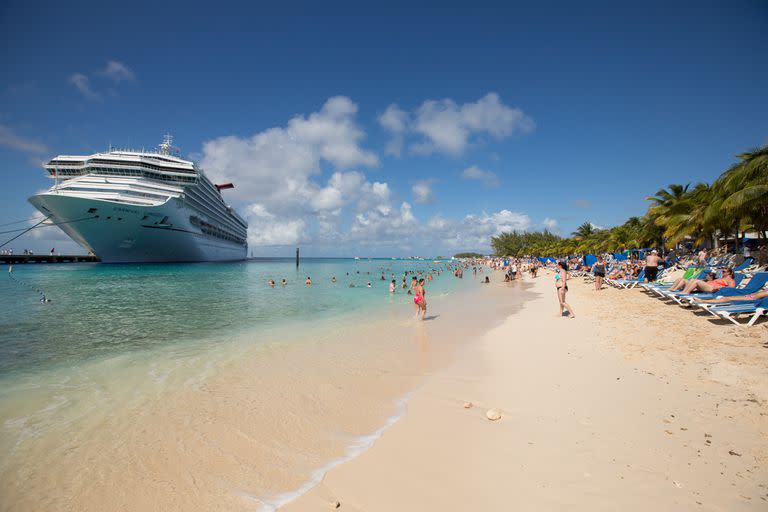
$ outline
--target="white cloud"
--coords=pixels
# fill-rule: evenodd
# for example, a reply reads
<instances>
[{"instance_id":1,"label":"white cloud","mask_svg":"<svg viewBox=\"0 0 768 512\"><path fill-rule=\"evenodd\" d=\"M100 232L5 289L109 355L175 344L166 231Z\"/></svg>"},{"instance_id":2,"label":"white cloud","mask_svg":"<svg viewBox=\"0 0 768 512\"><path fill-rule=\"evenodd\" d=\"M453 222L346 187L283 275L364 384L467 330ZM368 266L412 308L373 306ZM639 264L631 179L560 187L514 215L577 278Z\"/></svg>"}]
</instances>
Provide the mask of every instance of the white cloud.
<instances>
[{"instance_id":1,"label":"white cloud","mask_svg":"<svg viewBox=\"0 0 768 512\"><path fill-rule=\"evenodd\" d=\"M68 81L82 94L84 98L90 101L101 101L105 98L103 94L94 89L93 84L93 79L100 80L108 79L115 83L119 83L125 81L131 81L135 79L135 73L123 63L115 60L109 60L103 70L93 72L87 75L79 72L73 74L68 77ZM113 88L106 91L110 95L116 95L117 93Z\"/></svg>"},{"instance_id":2,"label":"white cloud","mask_svg":"<svg viewBox=\"0 0 768 512\"><path fill-rule=\"evenodd\" d=\"M135 73L123 63L118 61L109 60L104 70L98 73L109 78L115 82L118 83L122 81L126 81L135 80Z\"/></svg>"},{"instance_id":3,"label":"white cloud","mask_svg":"<svg viewBox=\"0 0 768 512\"><path fill-rule=\"evenodd\" d=\"M453 222L439 215L435 215L428 220L427 224L427 228L432 231L442 232L452 226Z\"/></svg>"},{"instance_id":4,"label":"white cloud","mask_svg":"<svg viewBox=\"0 0 768 512\"><path fill-rule=\"evenodd\" d=\"M385 149L385 153L399 157L401 155L404 139L404 135L408 127L409 119L409 114L401 109L396 104L392 104L387 107L384 113L379 116L378 120L381 126L391 133L391 138Z\"/></svg>"},{"instance_id":5,"label":"white cloud","mask_svg":"<svg viewBox=\"0 0 768 512\"><path fill-rule=\"evenodd\" d=\"M432 188L433 180L423 180L415 183L412 187L412 193L414 198L414 202L418 204L428 204L434 202L434 194Z\"/></svg>"},{"instance_id":6,"label":"white cloud","mask_svg":"<svg viewBox=\"0 0 768 512\"><path fill-rule=\"evenodd\" d=\"M226 136L207 141L203 145L201 164L213 181L233 181L236 185L233 198L264 204L275 213L291 212L312 202L317 209L337 208L341 200L336 190L343 195L350 192L341 188L362 187L361 175L351 174L332 177L327 190L320 192L320 186L311 178L320 174L322 162L341 170L356 166L375 166L379 164L378 156L360 146L365 134L355 121L357 106L349 98L338 96L328 100L319 111L306 116L295 116L283 127L270 128L248 137ZM341 183L346 179L348 184Z\"/></svg>"},{"instance_id":7,"label":"white cloud","mask_svg":"<svg viewBox=\"0 0 768 512\"><path fill-rule=\"evenodd\" d=\"M103 97L92 89L89 77L81 73L76 73L69 76L69 81L83 96L85 98L92 101L101 101Z\"/></svg>"},{"instance_id":8,"label":"white cloud","mask_svg":"<svg viewBox=\"0 0 768 512\"><path fill-rule=\"evenodd\" d=\"M306 224L305 220L300 218L295 218L281 219L272 214L262 204L254 204L249 207L247 216L249 221L248 238L249 244L255 246L275 246L294 245L300 242L304 235Z\"/></svg>"},{"instance_id":9,"label":"white cloud","mask_svg":"<svg viewBox=\"0 0 768 512\"><path fill-rule=\"evenodd\" d=\"M379 119L380 123L392 136L387 151L398 156L403 145L403 137L406 132L411 132L420 136L421 140L410 145L410 149L413 153L428 155L436 152L456 157L464 153L476 136L487 135L499 140L510 136L516 132L525 133L532 131L535 126L533 120L518 108L513 108L504 104L496 93L490 93L475 102L459 105L451 99L435 100L427 100L418 107L411 117L393 103Z\"/></svg>"},{"instance_id":10,"label":"white cloud","mask_svg":"<svg viewBox=\"0 0 768 512\"><path fill-rule=\"evenodd\" d=\"M513 212L505 209L489 214L484 212L480 214L469 214L459 221L452 221L438 216L431 219L427 224L428 231L425 237L432 238L436 247L445 246L458 250L477 250L486 251L490 249L490 238L504 232L515 230L521 231L529 228L531 224L529 216L523 213ZM439 235L439 239L433 238Z\"/></svg>"},{"instance_id":11,"label":"white cloud","mask_svg":"<svg viewBox=\"0 0 768 512\"><path fill-rule=\"evenodd\" d=\"M419 231L420 227L412 211L411 205L406 202L402 202L399 208L378 208L362 213L358 213L355 217L350 228L349 237L353 240L363 240L373 245L397 242L409 242Z\"/></svg>"},{"instance_id":12,"label":"white cloud","mask_svg":"<svg viewBox=\"0 0 768 512\"><path fill-rule=\"evenodd\" d=\"M475 180L483 182L486 186L493 187L499 186L499 180L495 173L481 169L476 166L471 166L471 167L464 169L461 174L464 179Z\"/></svg>"},{"instance_id":13,"label":"white cloud","mask_svg":"<svg viewBox=\"0 0 768 512\"><path fill-rule=\"evenodd\" d=\"M543 224L545 228L551 231L557 228L558 224L557 220L552 218L546 218L543 220Z\"/></svg>"},{"instance_id":14,"label":"white cloud","mask_svg":"<svg viewBox=\"0 0 768 512\"><path fill-rule=\"evenodd\" d=\"M4 125L0 125L0 146L23 152L35 156L42 155L48 152L48 148L43 144L34 140L18 135L9 127Z\"/></svg>"},{"instance_id":15,"label":"white cloud","mask_svg":"<svg viewBox=\"0 0 768 512\"><path fill-rule=\"evenodd\" d=\"M321 236L325 241L339 238L339 216L346 205L353 204L358 212L375 211L377 215L389 215L391 191L387 182L367 182L364 173L349 168L360 166L378 166L380 161L374 153L363 148L361 144L366 135L356 122L357 105L344 95L328 99L318 112L292 117L284 127L272 127L248 137L227 136L207 141L203 144L201 164L213 181L233 181L237 186L228 197L251 204L247 211L249 223L261 230L265 224L264 219L279 223L279 229L269 229L263 234L249 236L253 245L274 245L315 241ZM336 169L324 185L319 180L323 164ZM285 230L285 236L278 236L279 230Z\"/></svg>"},{"instance_id":16,"label":"white cloud","mask_svg":"<svg viewBox=\"0 0 768 512\"><path fill-rule=\"evenodd\" d=\"M249 243L257 252L259 247L314 246L315 251L333 254L348 254L373 248L401 253L407 250L424 250L429 252L454 248L487 250L491 236L508 229L525 229L530 223L527 215L504 210L452 219L437 215L424 222L419 221L410 202L401 200L387 181L369 179L357 168L379 165L378 156L362 147L365 134L356 122L357 107L349 98L337 97L328 100L318 112L293 117L285 126L269 128L248 137L226 136L203 143L201 163L213 181L233 181L237 187L226 196L245 204L244 211L249 223ZM432 180L413 183L411 190L416 204L433 199ZM324 178L321 170L331 167L330 177Z\"/></svg>"}]
</instances>

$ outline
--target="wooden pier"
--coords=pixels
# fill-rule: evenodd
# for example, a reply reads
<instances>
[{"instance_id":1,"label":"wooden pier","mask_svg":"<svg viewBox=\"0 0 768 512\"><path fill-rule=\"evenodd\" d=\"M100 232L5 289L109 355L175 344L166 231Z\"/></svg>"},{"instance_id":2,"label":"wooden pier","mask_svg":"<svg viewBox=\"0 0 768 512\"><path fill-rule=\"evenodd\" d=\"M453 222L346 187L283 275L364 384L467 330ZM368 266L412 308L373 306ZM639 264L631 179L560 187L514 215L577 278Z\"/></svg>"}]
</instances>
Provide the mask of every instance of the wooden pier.
<instances>
[{"instance_id":1,"label":"wooden pier","mask_svg":"<svg viewBox=\"0 0 768 512\"><path fill-rule=\"evenodd\" d=\"M93 255L26 255L22 254L18 255L15 254L11 255L0 255L0 263L16 265L16 264L39 263L70 263L93 262L100 262L99 258Z\"/></svg>"}]
</instances>

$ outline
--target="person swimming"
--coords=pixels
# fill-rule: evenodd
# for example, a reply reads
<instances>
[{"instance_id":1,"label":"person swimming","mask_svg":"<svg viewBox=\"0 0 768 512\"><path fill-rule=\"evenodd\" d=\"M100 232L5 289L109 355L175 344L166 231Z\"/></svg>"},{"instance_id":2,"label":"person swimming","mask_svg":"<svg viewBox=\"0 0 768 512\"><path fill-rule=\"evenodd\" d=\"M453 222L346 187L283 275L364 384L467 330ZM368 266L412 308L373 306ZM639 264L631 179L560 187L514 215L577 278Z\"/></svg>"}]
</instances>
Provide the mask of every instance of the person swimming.
<instances>
[{"instance_id":1,"label":"person swimming","mask_svg":"<svg viewBox=\"0 0 768 512\"><path fill-rule=\"evenodd\" d=\"M392 279L389 286L389 292L391 293L395 293L396 289L396 280L394 279Z\"/></svg>"},{"instance_id":2,"label":"person swimming","mask_svg":"<svg viewBox=\"0 0 768 512\"><path fill-rule=\"evenodd\" d=\"M335 276L332 276L331 281L332 283L336 283L337 281Z\"/></svg>"},{"instance_id":3,"label":"person swimming","mask_svg":"<svg viewBox=\"0 0 768 512\"><path fill-rule=\"evenodd\" d=\"M268 282L268 286L274 288L275 286L275 281L273 279L269 279Z\"/></svg>"},{"instance_id":4,"label":"person swimming","mask_svg":"<svg viewBox=\"0 0 768 512\"><path fill-rule=\"evenodd\" d=\"M307 286L311 286L312 285L312 281L310 277L308 276L306 279L305 283Z\"/></svg>"},{"instance_id":5,"label":"person swimming","mask_svg":"<svg viewBox=\"0 0 768 512\"><path fill-rule=\"evenodd\" d=\"M281 284L284 288L287 284L287 281L284 277L281 282Z\"/></svg>"}]
</instances>

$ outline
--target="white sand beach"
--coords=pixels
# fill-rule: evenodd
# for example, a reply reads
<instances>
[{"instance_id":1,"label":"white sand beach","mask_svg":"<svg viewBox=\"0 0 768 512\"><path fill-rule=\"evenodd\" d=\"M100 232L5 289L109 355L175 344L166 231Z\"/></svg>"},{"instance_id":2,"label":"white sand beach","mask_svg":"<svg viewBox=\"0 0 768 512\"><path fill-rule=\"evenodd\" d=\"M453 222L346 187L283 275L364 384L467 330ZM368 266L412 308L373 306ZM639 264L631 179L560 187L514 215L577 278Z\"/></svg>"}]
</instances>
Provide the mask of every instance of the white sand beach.
<instances>
[{"instance_id":1,"label":"white sand beach","mask_svg":"<svg viewBox=\"0 0 768 512\"><path fill-rule=\"evenodd\" d=\"M649 297L637 289L593 291L592 286L571 278L568 299L578 318L558 317L552 274L543 270L538 278L506 283L494 272L489 286L467 276L465 292L429 297L429 321L414 321L412 305L405 304L378 318L356 314L308 329L272 333L275 344L233 351L222 346L219 360L209 363L192 351L169 368L153 367L158 380L149 382L141 364L119 379L119 392L106 386L115 378L103 378L96 398L74 394L57 408L58 422L39 435L37 415L24 416L27 436L5 451L14 454L0 465L2 510L265 510L312 511L333 508L356 511L577 510L764 510L768 504L768 358L766 321L750 328L725 325ZM21 398L15 418L34 405ZM488 409L497 409L502 417L496 421L486 419Z\"/></svg>"},{"instance_id":2,"label":"white sand beach","mask_svg":"<svg viewBox=\"0 0 768 512\"><path fill-rule=\"evenodd\" d=\"M568 301L576 309L577 319L558 318L552 277L544 272L538 279L526 281L528 299L522 310L486 334L466 344L452 365L433 373L408 403L405 417L388 429L369 451L331 470L317 487L283 508L287 511L323 510L336 506L347 511L586 510L703 510L714 511L765 510L768 506L768 376L767 323L748 329L720 323L646 296L641 291L608 289L599 292L573 278ZM498 408L502 419L489 422L485 411Z\"/></svg>"}]
</instances>

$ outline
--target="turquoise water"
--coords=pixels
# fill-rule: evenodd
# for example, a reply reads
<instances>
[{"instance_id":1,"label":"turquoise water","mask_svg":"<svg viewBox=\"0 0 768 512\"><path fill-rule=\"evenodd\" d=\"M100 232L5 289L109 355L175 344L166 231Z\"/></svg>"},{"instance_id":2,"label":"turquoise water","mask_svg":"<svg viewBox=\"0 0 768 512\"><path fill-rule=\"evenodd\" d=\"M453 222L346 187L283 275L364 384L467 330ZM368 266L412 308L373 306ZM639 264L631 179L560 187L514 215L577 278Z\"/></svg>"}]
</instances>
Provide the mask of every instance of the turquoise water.
<instances>
[{"instance_id":1,"label":"turquoise water","mask_svg":"<svg viewBox=\"0 0 768 512\"><path fill-rule=\"evenodd\" d=\"M94 359L194 342L222 342L241 334L279 326L328 318L365 309L390 308L412 301L399 286L405 270L445 269L447 264L422 261L397 260L304 259L298 271L292 258L228 263L137 265L62 264L56 265L17 265L13 270L13 280L4 274L0 280L0 378L22 375L50 368L72 365ZM429 294L449 293L463 282L472 282L471 274L462 281L445 272L426 285ZM396 276L398 287L394 298L387 292L392 272ZM51 302L42 304L37 290L41 290ZM267 287L268 278L278 282L274 289ZM309 275L314 285L308 288L303 282ZM289 280L286 288L279 285L282 278ZM331 283L331 276L336 276L337 284Z\"/></svg>"}]
</instances>

